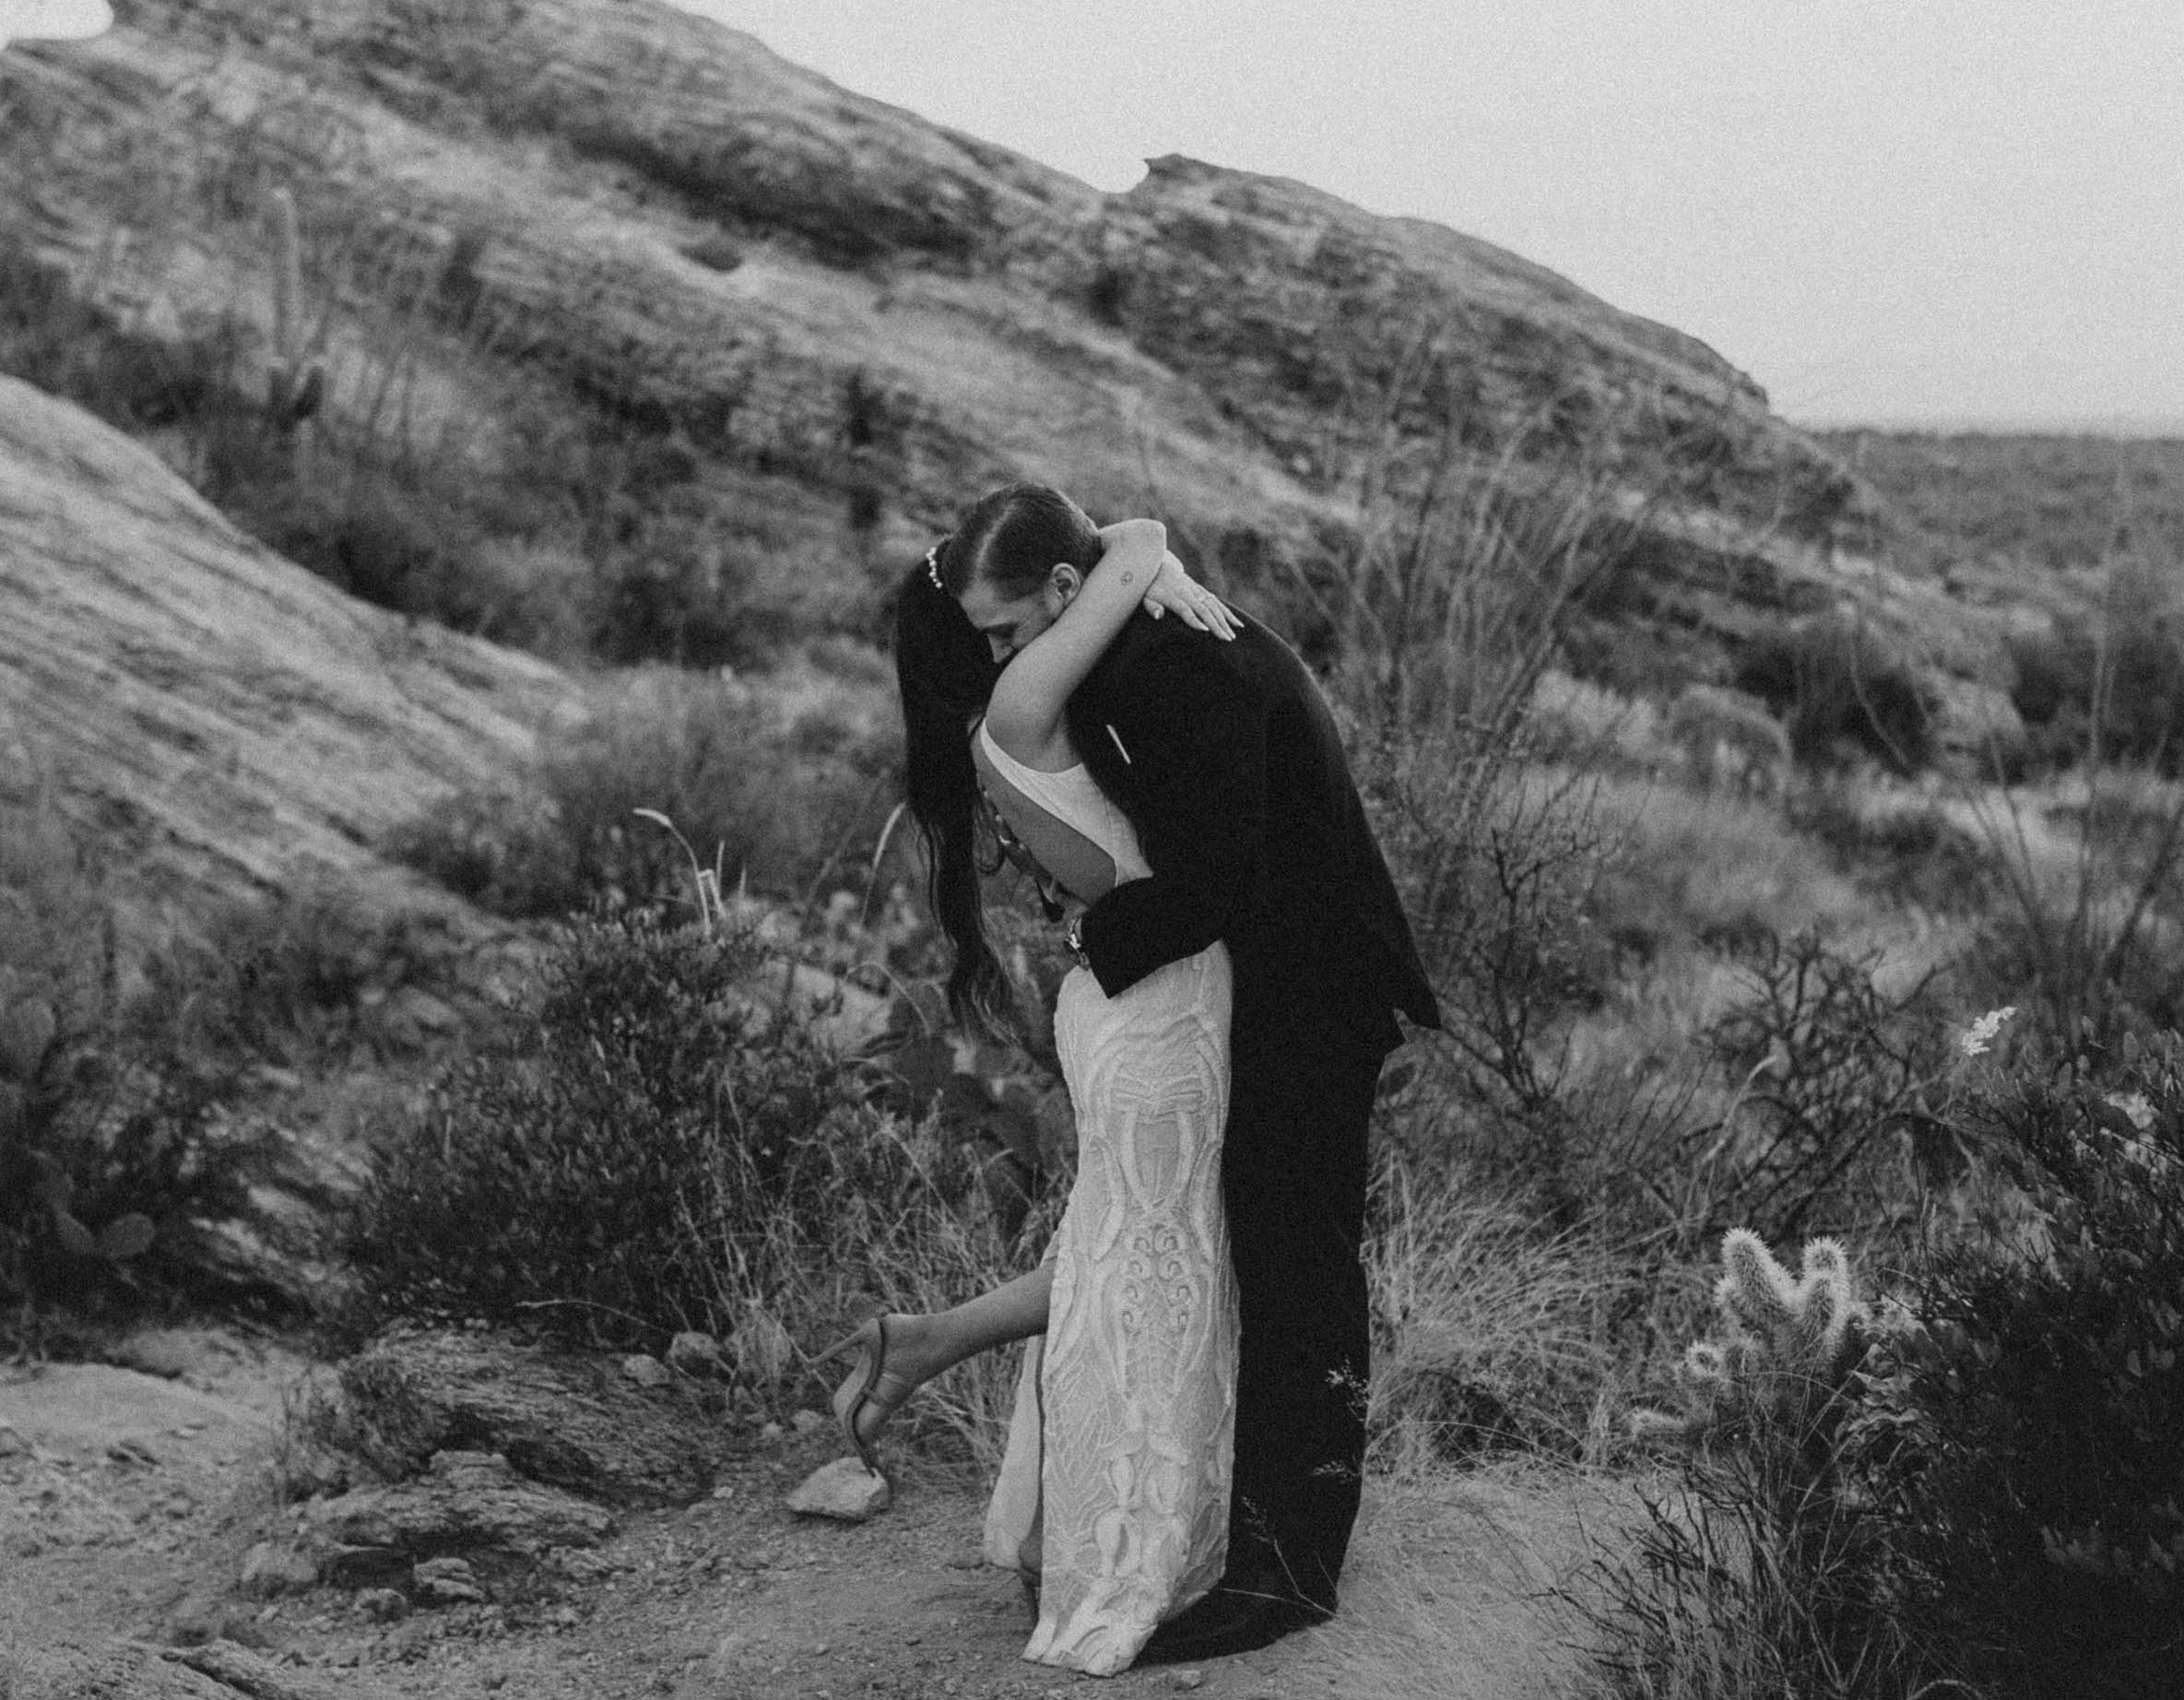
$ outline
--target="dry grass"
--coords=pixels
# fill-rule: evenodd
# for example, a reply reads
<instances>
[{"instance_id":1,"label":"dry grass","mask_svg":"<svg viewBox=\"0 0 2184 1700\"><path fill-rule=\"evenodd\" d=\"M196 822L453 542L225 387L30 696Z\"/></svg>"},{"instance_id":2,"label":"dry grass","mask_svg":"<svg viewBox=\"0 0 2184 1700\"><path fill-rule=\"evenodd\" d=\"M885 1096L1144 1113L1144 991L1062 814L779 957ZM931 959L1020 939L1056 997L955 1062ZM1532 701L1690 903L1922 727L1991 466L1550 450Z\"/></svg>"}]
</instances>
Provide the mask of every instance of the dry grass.
<instances>
[{"instance_id":1,"label":"dry grass","mask_svg":"<svg viewBox=\"0 0 2184 1700\"><path fill-rule=\"evenodd\" d=\"M1429 1170L1392 1154L1382 1163L1365 1256L1376 1334L1371 1412L1371 1468L1404 1480L1423 1475L1448 1460L1513 1453L1598 1460L1614 1364L1601 1307L1613 1284L1611 1258L1594 1244L1542 1233L1533 1216L1503 1188L1460 1170Z\"/></svg>"},{"instance_id":2,"label":"dry grass","mask_svg":"<svg viewBox=\"0 0 2184 1700\"><path fill-rule=\"evenodd\" d=\"M1851 880L1834 870L1824 854L1793 830L1774 809L1718 791L1698 791L1675 783L1606 776L1594 785L1594 818L1611 856L1600 887L1599 922L1611 935L1654 951L1678 944L1728 945L1850 923L1870 907Z\"/></svg>"}]
</instances>

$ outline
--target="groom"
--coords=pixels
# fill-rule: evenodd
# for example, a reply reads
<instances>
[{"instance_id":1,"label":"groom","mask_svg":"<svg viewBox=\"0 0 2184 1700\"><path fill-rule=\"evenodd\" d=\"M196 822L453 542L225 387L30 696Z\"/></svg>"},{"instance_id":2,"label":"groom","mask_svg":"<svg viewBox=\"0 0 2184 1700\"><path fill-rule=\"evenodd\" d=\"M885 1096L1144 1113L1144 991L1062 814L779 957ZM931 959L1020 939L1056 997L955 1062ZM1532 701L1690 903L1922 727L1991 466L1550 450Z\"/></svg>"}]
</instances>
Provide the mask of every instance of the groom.
<instances>
[{"instance_id":1,"label":"groom","mask_svg":"<svg viewBox=\"0 0 2184 1700\"><path fill-rule=\"evenodd\" d=\"M1223 1151L1223 1188L1242 1315L1228 1571L1212 1596L1156 1631L1139 1663L1194 1659L1251 1649L1331 1614L1361 1490L1369 1342L1368 1299L1360 1257L1366 1189L1368 1122L1382 1059L1402 1038L1393 1012L1438 1027L1439 1014L1386 865L1372 836L1325 700L1296 655L1255 621L1229 643L1139 611L1068 702L1071 738L1096 780L1137 824L1152 877L1118 885L1071 925L1069 944L1111 997L1165 964L1225 939L1234 965L1231 1104ZM987 578L974 578L959 600L1001 655L1029 642L1050 615Z\"/></svg>"}]
</instances>

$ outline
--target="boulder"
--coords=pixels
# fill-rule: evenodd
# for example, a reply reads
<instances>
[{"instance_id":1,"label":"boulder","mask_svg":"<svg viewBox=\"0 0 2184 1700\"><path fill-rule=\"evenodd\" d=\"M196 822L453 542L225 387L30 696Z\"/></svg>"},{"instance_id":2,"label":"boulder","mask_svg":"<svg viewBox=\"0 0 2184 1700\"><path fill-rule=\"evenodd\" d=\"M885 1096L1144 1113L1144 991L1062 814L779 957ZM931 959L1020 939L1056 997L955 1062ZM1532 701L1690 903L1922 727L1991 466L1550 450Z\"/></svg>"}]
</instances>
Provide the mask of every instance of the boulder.
<instances>
[{"instance_id":1,"label":"boulder","mask_svg":"<svg viewBox=\"0 0 2184 1700\"><path fill-rule=\"evenodd\" d=\"M549 664L361 604L241 533L148 449L77 407L8 377L0 380L0 797L21 801L36 789L119 869L146 908L171 915L214 900L338 888L360 904L417 913L467 939L480 932L480 918L376 853L388 832L459 790L493 787L529 759L539 726L581 708L579 690Z\"/></svg>"},{"instance_id":2,"label":"boulder","mask_svg":"<svg viewBox=\"0 0 2184 1700\"><path fill-rule=\"evenodd\" d=\"M330 1500L313 1502L307 1509L312 1527L324 1538L338 1543L397 1548L408 1554L432 1555L484 1548L537 1555L554 1546L594 1546L609 1533L615 1521L608 1511L564 1491L524 1480L497 1453L443 1452L435 1454L425 1477L383 1487L357 1489Z\"/></svg>"},{"instance_id":3,"label":"boulder","mask_svg":"<svg viewBox=\"0 0 2184 1700\"><path fill-rule=\"evenodd\" d=\"M154 230L126 160L180 146L254 159L254 113L286 112L284 170L313 228L369 234L381 264L340 281L304 279L333 308L331 339L365 356L331 372L319 425L369 429L376 339L419 310L475 333L468 368L434 372L431 407L490 457L520 458L525 440L502 429L507 375L555 374L623 424L673 443L731 512L767 515L748 595L755 615L807 630L815 612L845 626L868 619L871 561L912 558L972 493L1018 476L1066 480L1092 491L1140 490L1151 456L1163 511L1209 569L1272 601L1372 525L1357 510L1358 468L1395 442L1427 450L1451 430L1488 456L1543 465L1600 435L1633 492L1730 514L1746 547L1717 549L1676 527L1654 530L1620 618L1710 652L1828 575L1821 543L1871 516L1871 492L1817 444L1774 416L1757 384L1697 338L1624 311L1516 253L1421 219L1382 218L1304 184L1167 155L1127 193L1109 195L1022 156L840 88L738 31L667 6L558 0L453 11L420 31L384 8L312 6L307 0L141 0L112 32L65 56L0 65L0 87L28 116L0 146L0 204L116 316L178 326L221 320L269 334L262 206L175 207ZM1730 570L1718 592L1678 588L1694 557ZM183 111L204 113L205 134L180 133Z\"/></svg>"},{"instance_id":4,"label":"boulder","mask_svg":"<svg viewBox=\"0 0 2184 1700\"><path fill-rule=\"evenodd\" d=\"M344 1409L328 1439L360 1457L383 1476L399 1480L417 1474L437 1452L481 1449L500 1455L518 1475L615 1506L690 1504L708 1494L718 1469L733 1449L724 1424L700 1402L716 1390L678 1381L648 1391L625 1377L619 1358L521 1343L490 1332L416 1330L388 1335L345 1362L338 1372Z\"/></svg>"}]
</instances>

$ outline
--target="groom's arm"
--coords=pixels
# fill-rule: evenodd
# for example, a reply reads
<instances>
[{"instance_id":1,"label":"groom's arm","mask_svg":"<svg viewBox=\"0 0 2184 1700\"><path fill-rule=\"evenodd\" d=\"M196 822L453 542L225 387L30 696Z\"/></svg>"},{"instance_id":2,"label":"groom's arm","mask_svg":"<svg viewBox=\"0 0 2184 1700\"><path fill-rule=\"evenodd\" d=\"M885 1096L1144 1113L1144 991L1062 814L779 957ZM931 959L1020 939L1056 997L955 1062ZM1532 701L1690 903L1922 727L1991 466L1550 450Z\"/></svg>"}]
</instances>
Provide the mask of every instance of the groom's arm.
<instances>
[{"instance_id":1,"label":"groom's arm","mask_svg":"<svg viewBox=\"0 0 2184 1700\"><path fill-rule=\"evenodd\" d=\"M1211 639L1187 640L1178 632L1171 642L1152 646L1135 670L1116 724L1151 826L1142 845L1152 876L1119 885L1093 904L1081 919L1080 938L1093 974L1107 996L1117 995L1161 966L1196 953L1228 933L1256 887L1267 830L1267 726L1263 702L1243 679L1198 648Z\"/></svg>"}]
</instances>

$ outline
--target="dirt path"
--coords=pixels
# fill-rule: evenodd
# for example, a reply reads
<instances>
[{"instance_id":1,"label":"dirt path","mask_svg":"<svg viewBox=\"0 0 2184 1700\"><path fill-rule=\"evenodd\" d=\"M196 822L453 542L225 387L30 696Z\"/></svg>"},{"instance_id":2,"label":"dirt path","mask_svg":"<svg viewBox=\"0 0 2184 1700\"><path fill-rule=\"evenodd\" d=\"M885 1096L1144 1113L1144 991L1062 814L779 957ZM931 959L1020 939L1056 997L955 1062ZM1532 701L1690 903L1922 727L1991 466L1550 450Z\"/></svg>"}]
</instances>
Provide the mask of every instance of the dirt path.
<instances>
[{"instance_id":1,"label":"dirt path","mask_svg":"<svg viewBox=\"0 0 2184 1700\"><path fill-rule=\"evenodd\" d=\"M81 1364L0 1372L0 1651L108 1644L115 1635L158 1647L217 1637L259 1650L262 1700L292 1695L572 1696L1028 1696L1089 1692L1088 1680L1021 1661L1027 1623L1013 1577L983 1566L976 1552L982 1504L974 1486L935 1473L902 1481L894 1507L863 1527L797 1519L783 1508L785 1493L835 1449L825 1429L760 1445L732 1463L713 1496L685 1509L623 1514L608 1541L545 1574L488 1584L492 1600L373 1619L363 1595L324 1587L268 1600L241 1599L235 1588L246 1551L282 1524L267 1483L283 1435L283 1405L306 1365L278 1347L211 1332L141 1337L128 1354L143 1368ZM1466 1475L1424 1491L1371 1495L1338 1622L1252 1656L1116 1677L1102 1692L1281 1697L1423 1695L1529 1700L1573 1693L1564 1634L1528 1600L1582 1562L1571 1491L1505 1477ZM109 1692L17 1673L22 1698Z\"/></svg>"}]
</instances>

